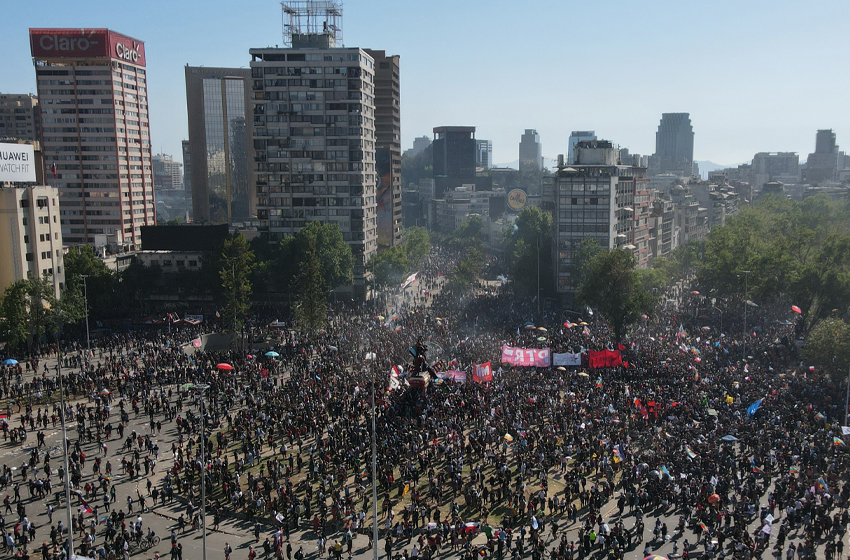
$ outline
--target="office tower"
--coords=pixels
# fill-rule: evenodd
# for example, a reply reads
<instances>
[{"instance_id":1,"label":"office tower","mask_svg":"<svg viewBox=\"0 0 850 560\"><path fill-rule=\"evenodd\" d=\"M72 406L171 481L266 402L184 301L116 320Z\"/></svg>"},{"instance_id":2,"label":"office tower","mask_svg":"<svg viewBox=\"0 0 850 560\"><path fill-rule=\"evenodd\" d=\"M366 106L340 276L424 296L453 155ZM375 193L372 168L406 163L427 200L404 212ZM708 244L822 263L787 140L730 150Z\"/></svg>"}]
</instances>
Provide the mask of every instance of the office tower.
<instances>
[{"instance_id":1,"label":"office tower","mask_svg":"<svg viewBox=\"0 0 850 560\"><path fill-rule=\"evenodd\" d=\"M158 190L166 190L183 189L183 179L182 164L173 160L172 156L168 154L157 154L152 157L152 161L154 180L154 187Z\"/></svg>"},{"instance_id":2,"label":"office tower","mask_svg":"<svg viewBox=\"0 0 850 560\"><path fill-rule=\"evenodd\" d=\"M43 185L44 177L42 157L38 143L15 141L0 142L0 201L0 263L0 294L13 283L31 277L47 277L52 283L55 297L60 297L64 284L63 242L59 217L59 194L56 188Z\"/></svg>"},{"instance_id":3,"label":"office tower","mask_svg":"<svg viewBox=\"0 0 850 560\"><path fill-rule=\"evenodd\" d=\"M650 175L667 174L673 174L678 176L689 177L694 173L693 149L694 133L688 113L663 113L656 135L656 150L650 161Z\"/></svg>"},{"instance_id":4,"label":"office tower","mask_svg":"<svg viewBox=\"0 0 850 560\"><path fill-rule=\"evenodd\" d=\"M519 144L519 172L532 172L541 171L543 167L542 154L542 146L537 131L533 129L526 129Z\"/></svg>"},{"instance_id":5,"label":"office tower","mask_svg":"<svg viewBox=\"0 0 850 560\"><path fill-rule=\"evenodd\" d=\"M49 177L48 182L58 188L62 234L67 245L94 244L96 235L112 236L121 246L136 247L141 243L140 227L156 223L153 184L144 43L107 29L29 29L31 50L36 70L45 162L46 168L55 165L55 177Z\"/></svg>"},{"instance_id":6,"label":"office tower","mask_svg":"<svg viewBox=\"0 0 850 560\"><path fill-rule=\"evenodd\" d=\"M415 138L413 144L411 151L411 155L415 156L422 152L426 149L431 145L431 138L425 135Z\"/></svg>"},{"instance_id":7,"label":"office tower","mask_svg":"<svg viewBox=\"0 0 850 560\"><path fill-rule=\"evenodd\" d=\"M364 49L374 60L375 93L374 97L375 107L376 163L377 179L376 190L378 247L388 247L401 242L402 218L401 181L400 103L400 94L399 55L387 55L383 50Z\"/></svg>"},{"instance_id":8,"label":"office tower","mask_svg":"<svg viewBox=\"0 0 850 560\"><path fill-rule=\"evenodd\" d=\"M475 127L461 126L442 126L433 128L434 137L433 146L433 170L435 182L433 199L441 199L446 191L467 184L474 184L476 176L476 156Z\"/></svg>"},{"instance_id":9,"label":"office tower","mask_svg":"<svg viewBox=\"0 0 850 560\"><path fill-rule=\"evenodd\" d=\"M758 187L760 187L768 182L776 180L786 184L797 183L799 179L799 157L797 153L793 152L761 152L756 154L753 159L751 168L752 176L751 183Z\"/></svg>"},{"instance_id":10,"label":"office tower","mask_svg":"<svg viewBox=\"0 0 850 560\"><path fill-rule=\"evenodd\" d=\"M567 165L571 165L575 160L575 148L579 141L592 141L597 140L597 138L594 131L572 131L568 143L568 152Z\"/></svg>"},{"instance_id":11,"label":"office tower","mask_svg":"<svg viewBox=\"0 0 850 560\"><path fill-rule=\"evenodd\" d=\"M492 142L489 140L475 139L476 149L476 167L480 167L486 169L492 167Z\"/></svg>"},{"instance_id":12,"label":"office tower","mask_svg":"<svg viewBox=\"0 0 850 560\"><path fill-rule=\"evenodd\" d=\"M18 139L32 142L40 141L40 122L37 97L31 94L0 94L0 138Z\"/></svg>"},{"instance_id":13,"label":"office tower","mask_svg":"<svg viewBox=\"0 0 850 560\"><path fill-rule=\"evenodd\" d=\"M836 142L836 136L832 129L817 130L815 152L808 155L805 173L805 180L810 183L818 183L836 180L839 163L839 147Z\"/></svg>"},{"instance_id":14,"label":"office tower","mask_svg":"<svg viewBox=\"0 0 850 560\"><path fill-rule=\"evenodd\" d=\"M556 288L568 303L572 302L576 286L572 276L573 259L584 238L593 237L603 249L620 248L631 251L642 265L648 262L650 234L647 222L650 212L650 195L645 169L631 166L618 165L619 151L611 142L605 140L576 142L573 163L558 168L552 195L555 240L554 249ZM640 217L637 222L634 217L636 200Z\"/></svg>"},{"instance_id":15,"label":"office tower","mask_svg":"<svg viewBox=\"0 0 850 560\"><path fill-rule=\"evenodd\" d=\"M191 193L191 168L190 145L189 140L184 140L181 142L183 163L183 188L187 193Z\"/></svg>"},{"instance_id":16,"label":"office tower","mask_svg":"<svg viewBox=\"0 0 850 560\"><path fill-rule=\"evenodd\" d=\"M251 100L250 69L193 67L186 65L185 72L189 137L189 156L192 164L190 180L194 222L221 224L231 224L252 219L256 210L256 197L250 175L253 142L249 114Z\"/></svg>"},{"instance_id":17,"label":"office tower","mask_svg":"<svg viewBox=\"0 0 850 560\"><path fill-rule=\"evenodd\" d=\"M271 241L294 234L312 220L337 224L354 255L354 292L356 297L366 297L366 264L378 247L376 204L376 112L377 97L375 59L365 49L341 47L341 9L333 2L310 1L284 4L286 43L284 48L251 48L253 145L256 152L253 176L258 198L257 211L261 231L267 232ZM383 96L381 103L396 96Z\"/></svg>"}]
</instances>

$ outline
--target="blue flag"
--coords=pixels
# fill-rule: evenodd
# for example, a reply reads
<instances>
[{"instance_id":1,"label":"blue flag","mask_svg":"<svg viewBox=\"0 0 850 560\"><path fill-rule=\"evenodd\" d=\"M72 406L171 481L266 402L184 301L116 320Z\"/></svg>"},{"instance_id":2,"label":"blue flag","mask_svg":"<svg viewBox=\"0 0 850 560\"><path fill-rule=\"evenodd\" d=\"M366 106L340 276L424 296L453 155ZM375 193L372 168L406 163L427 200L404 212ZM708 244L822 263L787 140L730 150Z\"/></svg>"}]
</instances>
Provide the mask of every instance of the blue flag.
<instances>
[{"instance_id":1,"label":"blue flag","mask_svg":"<svg viewBox=\"0 0 850 560\"><path fill-rule=\"evenodd\" d=\"M747 408L747 415L751 418L757 411L758 410L763 399L759 399L752 404Z\"/></svg>"}]
</instances>

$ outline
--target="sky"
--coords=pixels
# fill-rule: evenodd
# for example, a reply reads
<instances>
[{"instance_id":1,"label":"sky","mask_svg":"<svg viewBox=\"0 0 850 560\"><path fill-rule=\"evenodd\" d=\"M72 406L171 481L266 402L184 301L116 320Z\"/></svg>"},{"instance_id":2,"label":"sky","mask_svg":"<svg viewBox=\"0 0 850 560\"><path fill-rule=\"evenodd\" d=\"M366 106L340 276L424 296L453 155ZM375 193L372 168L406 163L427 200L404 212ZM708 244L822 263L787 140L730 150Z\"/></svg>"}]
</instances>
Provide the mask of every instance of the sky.
<instances>
[{"instance_id":1,"label":"sky","mask_svg":"<svg viewBox=\"0 0 850 560\"><path fill-rule=\"evenodd\" d=\"M797 151L803 160L814 148L816 129L833 128L839 144L850 148L850 74L847 70L850 1L820 0L805 3L780 0L649 1L499 0L349 0L344 3L344 46L382 49L401 56L402 148L409 148L416 136L431 135L434 126L460 125L477 127L476 138L492 140L494 163L517 161L520 136L527 127L538 130L547 159L565 153L570 130L591 130L634 153L651 154L662 112L689 112L695 133L694 158L727 165L747 162L759 151ZM146 42L152 148L181 158L181 140L188 138L183 66L248 67L248 48L282 45L282 10L276 0L149 0L130 2L99 0L39 0L35 2L5 2L0 25L0 92L9 93L35 92L36 85L28 41L28 27L106 27Z\"/></svg>"}]
</instances>

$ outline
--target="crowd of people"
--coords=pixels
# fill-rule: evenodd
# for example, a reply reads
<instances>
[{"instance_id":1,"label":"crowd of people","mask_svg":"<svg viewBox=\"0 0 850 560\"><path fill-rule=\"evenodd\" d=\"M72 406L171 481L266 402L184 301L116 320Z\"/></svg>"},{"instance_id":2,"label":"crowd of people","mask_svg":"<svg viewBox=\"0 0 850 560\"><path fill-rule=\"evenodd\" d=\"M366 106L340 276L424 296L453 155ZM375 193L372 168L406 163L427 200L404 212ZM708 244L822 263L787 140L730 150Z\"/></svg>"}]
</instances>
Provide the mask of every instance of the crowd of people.
<instances>
[{"instance_id":1,"label":"crowd of people","mask_svg":"<svg viewBox=\"0 0 850 560\"><path fill-rule=\"evenodd\" d=\"M841 388L801 363L794 342L794 322L761 313L744 333L734 310L739 302L707 302L682 283L653 316L642 319L625 340L615 341L607 324L588 309L573 315L543 308L496 282L480 282L472 293L452 293L444 282L459 254L438 249L429 256L415 283L380 306L338 306L325 329L315 334L277 326L266 331L268 344L244 350L206 351L191 344L203 327L107 338L88 350L62 347L24 364L4 366L0 375L0 393L9 400L3 436L15 429L37 434L25 464L3 467L0 486L9 492L0 524L8 551L25 560L35 549L32 503L45 500L50 536L39 549L44 560L61 556L66 528L55 515L64 504L62 450L45 444L43 432L56 426L63 413L57 397L60 371L66 401L75 542L82 554L108 560L127 557L156 539L141 517L147 512L179 509L171 536L171 559L182 557L181 533L200 526L201 484L204 490L211 531L233 518L250 521L266 555L302 560L305 554L351 555L356 542L410 560L448 555L570 560L589 557L617 559L635 550L647 556L672 541L675 554L749 558L769 553L801 558L841 558L848 521L850 462L844 440ZM425 389L404 383L412 354L465 371L486 361L497 365L502 345L576 353L608 349L620 352L622 367L525 368L494 365L493 380L482 383L432 379ZM372 385L375 389L379 544L372 542ZM294 534L310 536L316 546L293 545ZM391 369L399 364L400 384L390 390ZM725 310L725 331L708 308Z\"/></svg>"}]
</instances>

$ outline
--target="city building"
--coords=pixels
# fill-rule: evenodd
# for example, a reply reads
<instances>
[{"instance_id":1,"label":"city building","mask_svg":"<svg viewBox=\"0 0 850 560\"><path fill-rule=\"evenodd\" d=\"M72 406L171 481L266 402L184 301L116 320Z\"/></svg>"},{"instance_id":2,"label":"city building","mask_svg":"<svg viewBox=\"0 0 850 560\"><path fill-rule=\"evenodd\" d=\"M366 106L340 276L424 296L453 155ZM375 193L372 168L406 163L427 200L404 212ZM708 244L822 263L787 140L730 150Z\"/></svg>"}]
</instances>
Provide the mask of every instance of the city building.
<instances>
[{"instance_id":1,"label":"city building","mask_svg":"<svg viewBox=\"0 0 850 560\"><path fill-rule=\"evenodd\" d=\"M63 241L59 216L59 194L56 188L44 185L44 176L41 151L37 143L22 141L0 142L0 160L3 164L0 168L0 261L3 265L0 269L0 294L13 283L31 277L47 277L52 283L55 297L59 298L64 287Z\"/></svg>"},{"instance_id":2,"label":"city building","mask_svg":"<svg viewBox=\"0 0 850 560\"><path fill-rule=\"evenodd\" d=\"M559 166L555 175L552 193L548 195L553 210L555 278L557 291L568 305L572 304L576 287L573 277L573 259L583 240L588 237L594 238L601 247L609 249L620 248L631 251L644 266L648 261L651 244L651 230L649 220L652 212L646 169L619 164L619 149L607 140L578 141L575 145L574 164ZM638 228L634 218L636 200L639 206Z\"/></svg>"},{"instance_id":3,"label":"city building","mask_svg":"<svg viewBox=\"0 0 850 560\"><path fill-rule=\"evenodd\" d=\"M489 140L476 139L476 167L488 169L493 166L492 153L492 142Z\"/></svg>"},{"instance_id":4,"label":"city building","mask_svg":"<svg viewBox=\"0 0 850 560\"><path fill-rule=\"evenodd\" d=\"M431 139L428 135L424 135L414 139L412 148L409 151L411 156L415 156L421 153L431 145Z\"/></svg>"},{"instance_id":5,"label":"city building","mask_svg":"<svg viewBox=\"0 0 850 560\"><path fill-rule=\"evenodd\" d=\"M442 199L446 191L459 187L465 184L474 184L476 179L476 154L475 127L463 126L442 126L433 128L434 140L432 145L433 153L433 173L435 181L434 199Z\"/></svg>"},{"instance_id":6,"label":"city building","mask_svg":"<svg viewBox=\"0 0 850 560\"><path fill-rule=\"evenodd\" d=\"M815 152L808 155L805 171L805 181L811 183L819 183L837 180L839 166L839 159L843 159L843 154L840 154L836 140L836 135L831 129L817 130Z\"/></svg>"},{"instance_id":7,"label":"city building","mask_svg":"<svg viewBox=\"0 0 850 560\"><path fill-rule=\"evenodd\" d=\"M249 116L252 100L251 69L193 67L186 65L185 72L189 137L190 178L193 220L200 223L229 224L249 221L256 215L256 195L250 173L253 152L252 121Z\"/></svg>"},{"instance_id":8,"label":"city building","mask_svg":"<svg viewBox=\"0 0 850 560\"><path fill-rule=\"evenodd\" d=\"M402 220L401 168L400 113L400 72L398 55L388 55L382 50L364 49L374 59L375 96L375 145L377 178L376 191L376 210L378 241L379 248L391 246L401 242Z\"/></svg>"},{"instance_id":9,"label":"city building","mask_svg":"<svg viewBox=\"0 0 850 560\"><path fill-rule=\"evenodd\" d=\"M183 188L188 193L192 193L191 180L191 166L190 145L188 140L183 140L182 143L183 172Z\"/></svg>"},{"instance_id":10,"label":"city building","mask_svg":"<svg viewBox=\"0 0 850 560\"><path fill-rule=\"evenodd\" d=\"M141 244L140 228L156 222L148 107L145 47L143 42L107 29L29 29L30 45L36 72L45 164L56 176L49 181L58 189L60 221L65 245L94 244L96 235L112 237L122 246L134 248Z\"/></svg>"},{"instance_id":11,"label":"city building","mask_svg":"<svg viewBox=\"0 0 850 560\"><path fill-rule=\"evenodd\" d=\"M154 185L155 189L160 190L183 190L183 177L182 164L174 160L172 156L168 154L156 154L152 158Z\"/></svg>"},{"instance_id":12,"label":"city building","mask_svg":"<svg viewBox=\"0 0 850 560\"><path fill-rule=\"evenodd\" d=\"M597 138L594 131L572 131L568 143L567 164L572 165L575 161L575 148L579 141L592 141L597 140Z\"/></svg>"},{"instance_id":13,"label":"city building","mask_svg":"<svg viewBox=\"0 0 850 560\"><path fill-rule=\"evenodd\" d=\"M312 1L284 3L286 41L283 48L251 48L253 143L255 151L253 177L258 199L257 212L261 230L273 241L295 233L313 220L337 224L354 255L354 296L366 298L367 263L378 247L376 188L377 184L376 153L377 96L375 58L363 48L341 46L341 8L335 2ZM382 104L398 96L383 96Z\"/></svg>"},{"instance_id":14,"label":"city building","mask_svg":"<svg viewBox=\"0 0 850 560\"><path fill-rule=\"evenodd\" d=\"M38 106L38 98L31 94L0 94L0 138L17 139L33 142L40 141L40 114Z\"/></svg>"},{"instance_id":15,"label":"city building","mask_svg":"<svg viewBox=\"0 0 850 560\"><path fill-rule=\"evenodd\" d=\"M465 185L445 192L445 198L435 200L435 213L436 223L434 229L443 233L450 234L454 232L457 227L471 215L479 215L486 221L490 215L490 198L496 196L504 197L505 193L501 191L475 191L472 185Z\"/></svg>"},{"instance_id":16,"label":"city building","mask_svg":"<svg viewBox=\"0 0 850 560\"><path fill-rule=\"evenodd\" d=\"M526 129L520 140L519 147L519 170L521 173L526 172L540 172L543 168L542 147L539 136L536 130L532 129Z\"/></svg>"},{"instance_id":17,"label":"city building","mask_svg":"<svg viewBox=\"0 0 850 560\"><path fill-rule=\"evenodd\" d=\"M663 113L656 135L656 151L649 161L649 169L650 175L665 174L669 173L681 177L690 177L694 172L693 146L694 138L694 133L688 113Z\"/></svg>"}]
</instances>

